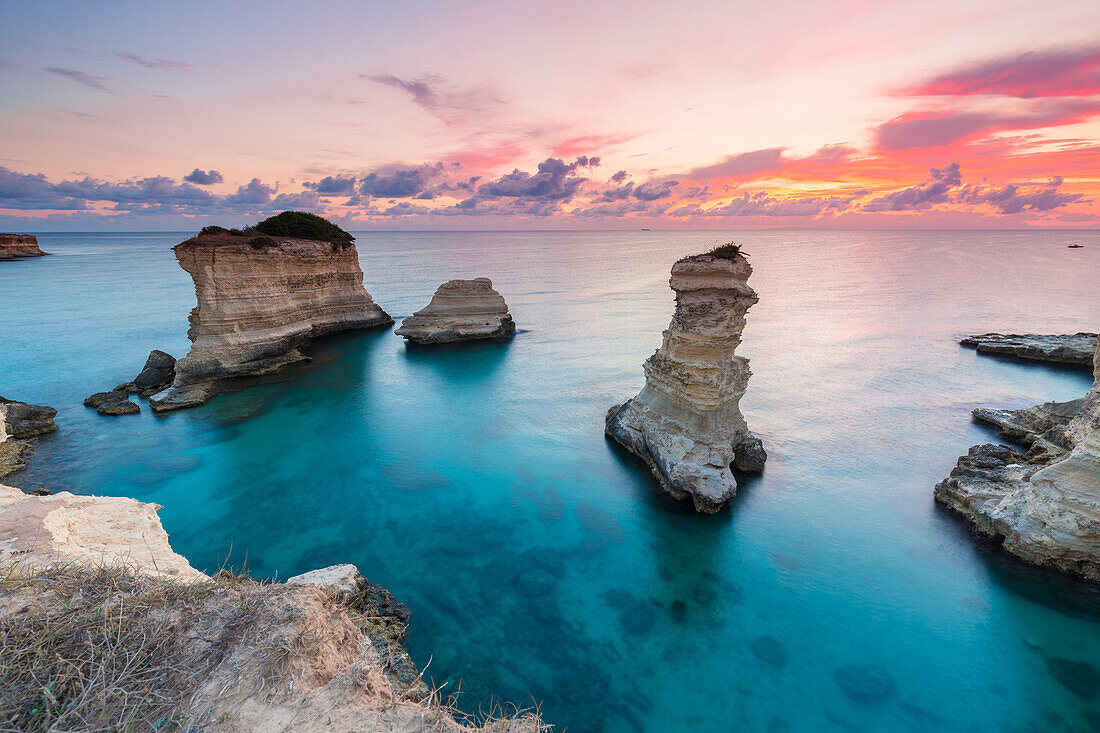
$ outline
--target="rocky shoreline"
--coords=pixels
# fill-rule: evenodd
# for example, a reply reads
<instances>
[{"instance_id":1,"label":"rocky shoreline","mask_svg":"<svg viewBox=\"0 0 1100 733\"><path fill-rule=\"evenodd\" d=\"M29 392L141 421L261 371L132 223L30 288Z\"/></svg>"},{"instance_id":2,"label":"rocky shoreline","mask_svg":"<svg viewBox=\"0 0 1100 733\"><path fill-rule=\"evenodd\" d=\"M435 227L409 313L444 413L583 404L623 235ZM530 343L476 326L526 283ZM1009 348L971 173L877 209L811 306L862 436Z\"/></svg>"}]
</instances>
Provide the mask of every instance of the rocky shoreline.
<instances>
[{"instance_id":1,"label":"rocky shoreline","mask_svg":"<svg viewBox=\"0 0 1100 733\"><path fill-rule=\"evenodd\" d=\"M606 433L648 465L663 490L675 499L691 499L697 512L714 513L727 505L738 489L731 465L743 471L762 471L767 455L760 440L750 432L738 406L751 373L746 359L733 353L740 342L747 310L759 300L747 281L753 270L741 252L726 247L715 251L727 255L704 254L681 259L672 266L670 286L676 293L676 311L659 349L645 363L646 385L636 397L610 409L606 418Z\"/></svg>"},{"instance_id":2,"label":"rocky shoreline","mask_svg":"<svg viewBox=\"0 0 1100 733\"><path fill-rule=\"evenodd\" d=\"M66 703L50 707L44 719L55 729L82 729L100 714L103 724L159 728L165 719L182 728L233 731L284 729L289 725L301 731L426 730L453 732L476 730L536 733L549 729L534 714L520 713L472 725L428 688L402 644L410 612L386 590L369 582L351 565L334 566L290 578L284 583L260 583L227 573L207 577L172 550L157 514L158 506L118 497L75 496L67 492L39 497L0 484L0 631L6 644L64 645L64 650L38 657L23 655L3 669L6 722L41 724L43 690ZM105 701L83 704L80 692L97 682L104 668L116 675L103 681ZM113 697L136 698L125 720L109 712ZM115 655L138 662L116 673L112 665Z\"/></svg>"},{"instance_id":3,"label":"rocky shoreline","mask_svg":"<svg viewBox=\"0 0 1100 733\"><path fill-rule=\"evenodd\" d=\"M0 397L0 480L26 467L28 455L33 451L35 441L40 436L58 430L53 420L57 413L54 408L42 405L33 405Z\"/></svg>"},{"instance_id":4,"label":"rocky shoreline","mask_svg":"<svg viewBox=\"0 0 1100 733\"><path fill-rule=\"evenodd\" d=\"M40 249L35 235L0 233L0 261L20 260L24 258L45 256L49 254Z\"/></svg>"},{"instance_id":5,"label":"rocky shoreline","mask_svg":"<svg viewBox=\"0 0 1100 733\"><path fill-rule=\"evenodd\" d=\"M961 345L974 347L978 353L1010 357L1026 360L1075 365L1090 367L1094 365L1093 355L1097 347L1097 333L1080 332L1075 334L1056 334L1052 335L1032 334L1011 334L991 333L968 336L960 341Z\"/></svg>"},{"instance_id":6,"label":"rocky shoreline","mask_svg":"<svg viewBox=\"0 0 1100 733\"><path fill-rule=\"evenodd\" d=\"M935 486L935 499L963 516L979 534L996 540L1010 553L1031 564L1056 570L1094 582L1100 582L1100 345L1095 345L1094 386L1084 398L1063 403L1048 403L1021 410L974 410L975 418L998 426L1006 437L1029 447L1025 454L1004 445L985 444L972 447L966 456L961 457L949 477Z\"/></svg>"}]
</instances>

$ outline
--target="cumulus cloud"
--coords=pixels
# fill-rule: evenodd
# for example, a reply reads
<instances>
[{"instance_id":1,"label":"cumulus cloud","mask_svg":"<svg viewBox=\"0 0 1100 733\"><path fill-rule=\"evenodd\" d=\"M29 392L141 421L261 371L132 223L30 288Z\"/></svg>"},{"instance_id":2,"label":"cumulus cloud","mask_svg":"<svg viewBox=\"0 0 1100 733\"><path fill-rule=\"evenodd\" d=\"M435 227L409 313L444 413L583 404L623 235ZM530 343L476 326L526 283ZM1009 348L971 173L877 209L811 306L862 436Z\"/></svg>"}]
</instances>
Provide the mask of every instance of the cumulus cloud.
<instances>
[{"instance_id":1,"label":"cumulus cloud","mask_svg":"<svg viewBox=\"0 0 1100 733\"><path fill-rule=\"evenodd\" d=\"M70 79L82 85L102 92L109 93L112 91L107 85L108 79L101 77L91 75L79 70L69 68L57 67L47 67L44 70L50 73Z\"/></svg>"},{"instance_id":2,"label":"cumulus cloud","mask_svg":"<svg viewBox=\"0 0 1100 733\"><path fill-rule=\"evenodd\" d=\"M940 95L960 96L997 94L1025 98L1040 97L1085 96L1100 94L1100 46L1028 52L965 66L942 74L903 90L904 94L919 96Z\"/></svg>"},{"instance_id":3,"label":"cumulus cloud","mask_svg":"<svg viewBox=\"0 0 1100 733\"><path fill-rule=\"evenodd\" d=\"M597 195L596 201L601 203L623 200L631 198L644 201L653 201L671 196L674 188L678 185L678 181L669 179L653 180L638 184L632 181L600 191ZM616 181L620 182L624 179L620 176ZM613 182L619 174L617 174L612 177Z\"/></svg>"},{"instance_id":4,"label":"cumulus cloud","mask_svg":"<svg viewBox=\"0 0 1100 733\"><path fill-rule=\"evenodd\" d=\"M1055 176L1045 185L1023 190L1019 184L1009 184L1000 188L976 188L966 192L964 196L960 197L960 202L971 204L989 204L1005 215L1017 214L1027 210L1042 212L1050 211L1065 205L1083 200L1083 195L1062 193L1058 190L1064 182L1060 176Z\"/></svg>"},{"instance_id":5,"label":"cumulus cloud","mask_svg":"<svg viewBox=\"0 0 1100 733\"><path fill-rule=\"evenodd\" d=\"M149 69L166 70L184 70L192 68L191 64L164 58L152 58L128 52L116 52L116 56L122 59L142 66Z\"/></svg>"},{"instance_id":6,"label":"cumulus cloud","mask_svg":"<svg viewBox=\"0 0 1100 733\"><path fill-rule=\"evenodd\" d=\"M213 169L206 171L196 168L191 172L183 177L184 181L200 185L211 185L224 182L224 179L221 173Z\"/></svg>"},{"instance_id":7,"label":"cumulus cloud","mask_svg":"<svg viewBox=\"0 0 1100 733\"><path fill-rule=\"evenodd\" d=\"M480 185L477 190L479 197L484 198L500 198L498 197L568 201L573 198L587 178L578 175L578 170L594 168L601 163L598 157L579 156L571 164L557 158L549 158L538 164L537 172L533 174L516 169L494 181Z\"/></svg>"},{"instance_id":8,"label":"cumulus cloud","mask_svg":"<svg viewBox=\"0 0 1100 733\"><path fill-rule=\"evenodd\" d=\"M845 196L818 196L783 198L774 197L766 192L746 193L724 205L708 209L702 212L705 216L764 217L806 217L837 213L847 209L866 192L861 192Z\"/></svg>"},{"instance_id":9,"label":"cumulus cloud","mask_svg":"<svg viewBox=\"0 0 1100 733\"><path fill-rule=\"evenodd\" d=\"M958 188L962 183L959 163L953 163L943 168L931 168L930 177L923 183L878 197L865 204L864 211L898 211L928 208L934 204L947 202L952 189Z\"/></svg>"},{"instance_id":10,"label":"cumulus cloud","mask_svg":"<svg viewBox=\"0 0 1100 733\"><path fill-rule=\"evenodd\" d=\"M442 162L409 168L393 167L370 173L360 181L358 190L360 194L381 198L404 198L418 196L433 198L436 194L427 188L445 171Z\"/></svg>"},{"instance_id":11,"label":"cumulus cloud","mask_svg":"<svg viewBox=\"0 0 1100 733\"><path fill-rule=\"evenodd\" d=\"M271 201L272 196L275 192L274 188L263 183L257 178L253 178L247 185L239 187L236 193L230 195L224 198L225 203L231 206L255 204L266 204Z\"/></svg>"},{"instance_id":12,"label":"cumulus cloud","mask_svg":"<svg viewBox=\"0 0 1100 733\"><path fill-rule=\"evenodd\" d=\"M333 176L327 176L316 182L308 182L303 185L323 195L353 195L356 182L355 177Z\"/></svg>"}]
</instances>

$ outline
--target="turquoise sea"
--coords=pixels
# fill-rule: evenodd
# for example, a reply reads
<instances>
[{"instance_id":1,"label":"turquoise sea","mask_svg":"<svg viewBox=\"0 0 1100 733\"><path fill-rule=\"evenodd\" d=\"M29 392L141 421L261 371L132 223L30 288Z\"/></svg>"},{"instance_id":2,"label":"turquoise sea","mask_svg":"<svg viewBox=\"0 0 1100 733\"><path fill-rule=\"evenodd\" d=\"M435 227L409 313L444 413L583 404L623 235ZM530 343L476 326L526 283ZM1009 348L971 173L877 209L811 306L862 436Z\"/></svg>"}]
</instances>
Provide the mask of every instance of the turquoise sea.
<instances>
[{"instance_id":1,"label":"turquoise sea","mask_svg":"<svg viewBox=\"0 0 1100 733\"><path fill-rule=\"evenodd\" d=\"M504 701L540 707L547 720L568 731L1100 731L1100 594L1024 569L971 539L961 522L933 503L933 489L970 445L998 439L969 418L973 406L1015 407L1081 396L1092 382L1088 372L982 357L956 344L962 335L993 330L1074 331L1100 328L1100 232L821 232L361 233L357 242L368 292L398 320L425 304L440 281L488 275L507 300L520 330L513 342L431 350L411 348L387 329L317 343L311 366L281 381L218 397L202 408L165 415L102 417L81 404L83 397L134 377L154 347L182 357L194 289L169 249L187 233L45 234L39 240L52 257L0 265L0 395L58 407L58 433L41 441L31 469L6 481L24 487L133 497L158 503L174 547L201 569L246 565L255 577L285 576L349 561L412 608L408 645L415 661L473 712ZM741 408L771 455L767 466L720 516L699 516L659 496L647 472L603 437L604 413L642 387L642 362L658 345L673 310L667 272L675 259L729 240L742 242L756 270L750 281L762 298L750 311L741 352L754 372Z\"/></svg>"}]
</instances>

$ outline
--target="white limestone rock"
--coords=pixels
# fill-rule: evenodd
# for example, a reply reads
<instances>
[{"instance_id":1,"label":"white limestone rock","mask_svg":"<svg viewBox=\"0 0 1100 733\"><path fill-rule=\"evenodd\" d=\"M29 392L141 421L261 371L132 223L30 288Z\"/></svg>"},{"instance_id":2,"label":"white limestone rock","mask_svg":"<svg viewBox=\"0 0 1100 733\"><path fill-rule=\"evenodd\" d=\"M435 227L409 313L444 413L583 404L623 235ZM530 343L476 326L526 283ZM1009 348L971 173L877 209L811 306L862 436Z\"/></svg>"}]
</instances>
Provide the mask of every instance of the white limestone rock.
<instances>
[{"instance_id":1,"label":"white limestone rock","mask_svg":"<svg viewBox=\"0 0 1100 733\"><path fill-rule=\"evenodd\" d=\"M427 306L405 319L395 333L414 343L426 345L485 339L498 339L511 337L515 332L515 325L503 297L494 289L490 278L481 277L470 280L451 280L440 285Z\"/></svg>"},{"instance_id":2,"label":"white limestone rock","mask_svg":"<svg viewBox=\"0 0 1100 733\"><path fill-rule=\"evenodd\" d=\"M747 281L753 269L741 253L731 259L707 254L680 259L672 268L670 285L676 293L676 311L659 350L645 362L646 385L636 397L608 411L605 432L649 465L663 490L678 500L690 497L699 512L713 513L723 508L736 493L737 487L730 465L746 471L762 471L767 456L759 439L750 432L738 405L750 376L748 360L733 353L740 342L747 309L759 300Z\"/></svg>"}]
</instances>

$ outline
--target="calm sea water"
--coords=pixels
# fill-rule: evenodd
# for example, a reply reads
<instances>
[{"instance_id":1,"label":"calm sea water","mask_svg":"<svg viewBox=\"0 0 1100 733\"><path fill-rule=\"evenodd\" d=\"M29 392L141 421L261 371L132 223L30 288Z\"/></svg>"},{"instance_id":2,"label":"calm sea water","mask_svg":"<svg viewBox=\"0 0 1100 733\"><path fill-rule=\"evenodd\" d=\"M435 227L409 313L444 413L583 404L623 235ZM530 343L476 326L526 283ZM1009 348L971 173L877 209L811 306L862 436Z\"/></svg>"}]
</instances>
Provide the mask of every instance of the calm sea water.
<instances>
[{"instance_id":1,"label":"calm sea water","mask_svg":"<svg viewBox=\"0 0 1100 733\"><path fill-rule=\"evenodd\" d=\"M153 347L184 356L193 285L171 256L180 233L41 235L52 257L0 265L0 395L58 407L59 432L41 442L32 468L9 483L157 501L174 547L200 569L246 564L254 575L283 577L334 563L352 562L412 607L409 647L417 663L472 711L499 702L540 703L547 720L572 731L876 730L1087 730L1100 728L1100 602L1095 594L1034 574L973 542L958 520L935 506L932 490L970 445L997 437L969 419L974 406L1016 407L1079 396L1091 385L1089 373L977 356L955 343L964 334L989 330L1076 331L1100 327L1100 233L989 232L555 233L363 233L357 242L369 292L397 319L424 305L440 281L488 275L506 298L521 331L513 342L426 351L408 347L388 330L324 341L309 368L284 381L217 398L202 408L172 414L102 417L80 404L84 396L134 377ZM675 259L730 239L746 244L761 302L750 310L742 348L755 371L741 409L771 454L766 468L720 516L699 516L658 496L648 473L603 438L604 413L642 387L642 361L656 348L673 309L667 271ZM868 676L891 681L876 702L855 698L839 683Z\"/></svg>"}]
</instances>

